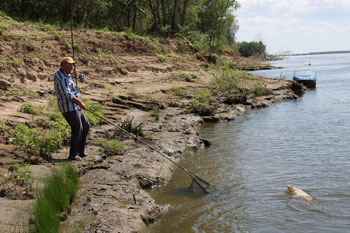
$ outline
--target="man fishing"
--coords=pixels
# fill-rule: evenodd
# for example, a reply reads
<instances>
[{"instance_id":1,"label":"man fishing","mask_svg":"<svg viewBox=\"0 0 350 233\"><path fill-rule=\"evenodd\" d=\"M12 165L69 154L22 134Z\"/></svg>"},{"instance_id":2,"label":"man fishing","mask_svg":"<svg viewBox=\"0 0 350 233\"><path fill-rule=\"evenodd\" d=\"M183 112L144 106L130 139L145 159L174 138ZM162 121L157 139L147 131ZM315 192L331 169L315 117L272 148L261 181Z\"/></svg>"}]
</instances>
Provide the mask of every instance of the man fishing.
<instances>
[{"instance_id":1,"label":"man fishing","mask_svg":"<svg viewBox=\"0 0 350 233\"><path fill-rule=\"evenodd\" d=\"M69 156L69 160L76 160L81 161L83 157L87 156L85 153L85 149L86 141L90 126L90 124L82 110L86 110L86 107L82 100L81 94L76 84L73 79L77 77L77 72L73 66L76 62L70 57L64 57L61 61L60 69L57 70L54 75L54 86L56 94L58 107L59 111L61 112L71 128L71 140Z\"/></svg>"}]
</instances>

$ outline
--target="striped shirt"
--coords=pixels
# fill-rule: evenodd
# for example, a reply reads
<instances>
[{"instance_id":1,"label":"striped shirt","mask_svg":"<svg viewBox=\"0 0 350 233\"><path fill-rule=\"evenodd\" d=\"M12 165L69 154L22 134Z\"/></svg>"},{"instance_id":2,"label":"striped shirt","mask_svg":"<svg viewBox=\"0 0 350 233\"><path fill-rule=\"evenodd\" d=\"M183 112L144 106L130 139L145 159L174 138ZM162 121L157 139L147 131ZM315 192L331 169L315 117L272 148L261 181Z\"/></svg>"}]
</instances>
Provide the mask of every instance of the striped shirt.
<instances>
[{"instance_id":1,"label":"striped shirt","mask_svg":"<svg viewBox=\"0 0 350 233\"><path fill-rule=\"evenodd\" d=\"M79 105L71 101L74 97L76 97L80 99L82 99L81 94L77 86L74 82L70 74L65 73L63 70L59 69L55 72L54 77L54 86L57 98L57 102L59 111L63 113L80 109Z\"/></svg>"}]
</instances>

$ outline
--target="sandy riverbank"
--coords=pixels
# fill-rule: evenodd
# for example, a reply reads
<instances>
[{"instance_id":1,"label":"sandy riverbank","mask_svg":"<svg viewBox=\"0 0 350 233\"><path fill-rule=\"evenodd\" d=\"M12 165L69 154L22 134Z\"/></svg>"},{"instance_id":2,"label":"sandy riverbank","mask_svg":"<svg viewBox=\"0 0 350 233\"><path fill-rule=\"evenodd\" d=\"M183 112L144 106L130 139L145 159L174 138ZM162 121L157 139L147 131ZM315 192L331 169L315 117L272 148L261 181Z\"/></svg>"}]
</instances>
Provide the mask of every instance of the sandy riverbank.
<instances>
[{"instance_id":1,"label":"sandy riverbank","mask_svg":"<svg viewBox=\"0 0 350 233\"><path fill-rule=\"evenodd\" d=\"M174 39L131 39L125 36L95 31L78 31L75 40L82 52L78 53L78 71L86 75L86 82L78 84L84 97L103 106L106 118L120 124L126 117L133 117L136 124L142 123L146 141L168 154L174 161L180 161L185 149L203 147L204 143L197 133L198 126L204 121L215 122L222 120L231 120L248 110L269 106L274 103L294 99L302 92L302 88L290 81L247 76L241 71L237 71L239 83L236 94L231 96L214 92L205 108L199 108L194 111L196 101L202 101L201 94L212 92L212 79L221 74L221 66L252 69L252 63L231 53L224 53L215 55L193 51L185 41L180 41L183 47ZM74 162L80 174L80 188L76 199L71 208L71 213L62 224L62 232L74 232L77 228L84 232L138 232L147 231L147 225L155 221L167 211L167 206L158 206L146 190L156 185L165 185L170 179L174 167L170 162L134 140L126 137L121 138L126 150L123 155L106 156L101 150L99 140L106 137L113 138L116 134L113 125L103 124L92 128L89 138L87 152L89 156L82 162ZM54 98L52 78L61 58L70 54L69 40L70 36L69 32L64 30L48 33L37 28L30 28L7 19L9 25L1 36L1 52L11 60L5 60L0 68L1 76L0 119L10 130L22 123L39 130L38 116L18 111L19 107L25 103L47 106L50 98ZM28 168L31 172L35 185L40 185L52 167L62 164L60 160L67 158L69 148L64 148L52 155L53 160L49 162L39 159L32 159L10 142L11 130L0 134L0 170L2 175L10 173L14 164ZM0 191L0 228L12 232L22 232L26 227L34 201L33 192L27 194L25 188L3 185ZM257 83L265 92L258 94L251 90ZM155 110L160 114L159 121L149 115L151 110ZM6 184L7 180L1 175L1 183ZM162 52L152 49L154 47L161 48Z\"/></svg>"}]
</instances>

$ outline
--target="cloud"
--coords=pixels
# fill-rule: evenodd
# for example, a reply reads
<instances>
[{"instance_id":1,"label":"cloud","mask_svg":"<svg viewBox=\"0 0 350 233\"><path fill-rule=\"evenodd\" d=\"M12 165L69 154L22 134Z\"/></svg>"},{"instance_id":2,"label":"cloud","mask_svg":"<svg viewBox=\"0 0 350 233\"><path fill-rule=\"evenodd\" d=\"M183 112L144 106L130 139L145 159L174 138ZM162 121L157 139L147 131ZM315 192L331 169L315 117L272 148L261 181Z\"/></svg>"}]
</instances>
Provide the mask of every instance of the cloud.
<instances>
[{"instance_id":1,"label":"cloud","mask_svg":"<svg viewBox=\"0 0 350 233\"><path fill-rule=\"evenodd\" d=\"M349 48L350 30L350 26L348 22L350 22L350 0L256 0L238 0L241 6L235 13L238 20L239 30L237 34L237 40L254 40L255 35L260 33L267 42L267 46L272 50L278 50L278 48L284 48L291 45L291 50L317 50L316 47L321 45L321 40L323 44L320 51L335 44L339 47ZM304 42L309 40L309 43ZM316 40L319 44L315 43Z\"/></svg>"},{"instance_id":2,"label":"cloud","mask_svg":"<svg viewBox=\"0 0 350 233\"><path fill-rule=\"evenodd\" d=\"M250 18L246 19L242 19L238 17L238 20L240 20L245 23L252 23L265 24L275 26L285 26L294 25L299 23L299 19L295 18L282 17L277 19L275 18L268 17L264 16L257 16Z\"/></svg>"},{"instance_id":3,"label":"cloud","mask_svg":"<svg viewBox=\"0 0 350 233\"><path fill-rule=\"evenodd\" d=\"M350 0L292 0L294 1L288 0L239 0L242 9L254 9L252 10L264 14L269 14L291 16L291 17L299 15L302 16L311 17L315 14L316 15L323 14L324 17L329 17L327 16L336 17L341 17L346 15L349 17L350 4ZM324 13L328 12L328 14L324 14ZM261 11L259 12L259 8Z\"/></svg>"},{"instance_id":4,"label":"cloud","mask_svg":"<svg viewBox=\"0 0 350 233\"><path fill-rule=\"evenodd\" d=\"M333 33L331 32L338 33L350 33L350 26L340 26L327 22L322 22L321 24L325 29L328 33Z\"/></svg>"}]
</instances>

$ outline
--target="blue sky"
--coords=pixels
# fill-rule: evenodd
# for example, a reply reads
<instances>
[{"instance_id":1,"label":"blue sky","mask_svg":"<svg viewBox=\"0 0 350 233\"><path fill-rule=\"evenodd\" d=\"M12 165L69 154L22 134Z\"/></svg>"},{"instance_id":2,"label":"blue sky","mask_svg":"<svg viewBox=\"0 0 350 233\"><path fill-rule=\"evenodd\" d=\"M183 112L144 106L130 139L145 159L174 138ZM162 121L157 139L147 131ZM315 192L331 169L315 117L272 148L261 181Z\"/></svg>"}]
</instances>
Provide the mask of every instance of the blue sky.
<instances>
[{"instance_id":1,"label":"blue sky","mask_svg":"<svg viewBox=\"0 0 350 233\"><path fill-rule=\"evenodd\" d=\"M267 46L268 53L274 54L283 51L290 51L293 53L301 53L321 51L346 50L350 50L350 0L238 0L240 6L235 13L239 28L236 37L237 41L253 41L262 40Z\"/></svg>"}]
</instances>

